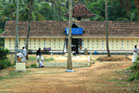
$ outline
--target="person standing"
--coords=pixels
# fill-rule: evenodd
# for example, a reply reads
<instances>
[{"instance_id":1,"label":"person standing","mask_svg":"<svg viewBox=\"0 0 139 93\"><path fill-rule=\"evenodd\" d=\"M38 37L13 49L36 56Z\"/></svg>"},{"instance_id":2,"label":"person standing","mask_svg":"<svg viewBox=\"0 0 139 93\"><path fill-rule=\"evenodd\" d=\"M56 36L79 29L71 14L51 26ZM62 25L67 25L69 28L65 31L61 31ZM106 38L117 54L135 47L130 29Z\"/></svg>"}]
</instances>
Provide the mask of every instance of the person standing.
<instances>
[{"instance_id":1,"label":"person standing","mask_svg":"<svg viewBox=\"0 0 139 93\"><path fill-rule=\"evenodd\" d=\"M43 64L43 57L41 53L41 48L39 48L36 53L36 57L37 61L38 62L40 67L44 67Z\"/></svg>"},{"instance_id":2,"label":"person standing","mask_svg":"<svg viewBox=\"0 0 139 93\"><path fill-rule=\"evenodd\" d=\"M25 47L22 48L22 53L24 56L23 60L25 61L26 59L27 51Z\"/></svg>"},{"instance_id":3,"label":"person standing","mask_svg":"<svg viewBox=\"0 0 139 93\"><path fill-rule=\"evenodd\" d=\"M135 45L133 51L132 61L133 63L136 62L137 58L137 54L138 56L137 51L138 53L137 45Z\"/></svg>"}]
</instances>

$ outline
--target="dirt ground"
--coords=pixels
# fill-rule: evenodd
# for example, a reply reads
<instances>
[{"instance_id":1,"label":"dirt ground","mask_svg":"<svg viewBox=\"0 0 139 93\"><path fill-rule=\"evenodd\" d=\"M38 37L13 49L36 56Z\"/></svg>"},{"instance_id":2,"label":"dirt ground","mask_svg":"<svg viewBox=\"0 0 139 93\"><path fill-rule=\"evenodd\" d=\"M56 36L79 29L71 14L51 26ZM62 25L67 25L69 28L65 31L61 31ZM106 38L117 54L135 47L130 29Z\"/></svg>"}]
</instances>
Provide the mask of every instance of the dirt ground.
<instances>
[{"instance_id":1,"label":"dirt ground","mask_svg":"<svg viewBox=\"0 0 139 93\"><path fill-rule=\"evenodd\" d=\"M131 66L132 64L130 60L109 61L103 61L103 62L96 60L96 59L101 56L96 55L98 56L92 56L92 60L96 63L94 64L93 64L89 67L77 68L73 68L74 72L65 72L66 70L66 68L28 68L27 70L29 73L25 75L18 77L10 79L8 79L0 80L0 93L48 93L138 93L139 91L139 84L134 82L129 82L124 79L126 79L125 75L121 74L120 74L117 72L125 69ZM88 56L79 56L74 58L73 59L73 63L74 61L83 62L88 62ZM66 62L66 58L64 58L58 55L54 55L56 56L52 56L56 59L55 61L59 62L64 61L62 62ZM131 58L131 56L128 57Z\"/></svg>"}]
</instances>

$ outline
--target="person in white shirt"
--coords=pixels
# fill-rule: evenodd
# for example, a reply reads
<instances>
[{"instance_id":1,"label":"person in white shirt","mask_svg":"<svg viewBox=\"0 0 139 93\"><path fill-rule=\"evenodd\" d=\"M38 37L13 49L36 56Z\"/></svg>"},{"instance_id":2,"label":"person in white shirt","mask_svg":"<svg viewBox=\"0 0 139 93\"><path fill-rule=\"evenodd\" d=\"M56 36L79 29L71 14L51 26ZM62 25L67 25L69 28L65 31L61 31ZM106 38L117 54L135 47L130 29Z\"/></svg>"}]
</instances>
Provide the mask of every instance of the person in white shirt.
<instances>
[{"instance_id":1,"label":"person in white shirt","mask_svg":"<svg viewBox=\"0 0 139 93\"><path fill-rule=\"evenodd\" d=\"M23 60L25 61L26 60L27 52L26 48L24 46L22 49L22 53L24 56Z\"/></svg>"},{"instance_id":2,"label":"person in white shirt","mask_svg":"<svg viewBox=\"0 0 139 93\"><path fill-rule=\"evenodd\" d=\"M137 52L138 53L137 45L135 45L133 51L132 62L136 62L137 58L137 54L138 56Z\"/></svg>"},{"instance_id":3,"label":"person in white shirt","mask_svg":"<svg viewBox=\"0 0 139 93\"><path fill-rule=\"evenodd\" d=\"M44 67L43 62L44 59L41 53L41 48L39 48L36 53L37 62L38 62L40 67Z\"/></svg>"}]
</instances>

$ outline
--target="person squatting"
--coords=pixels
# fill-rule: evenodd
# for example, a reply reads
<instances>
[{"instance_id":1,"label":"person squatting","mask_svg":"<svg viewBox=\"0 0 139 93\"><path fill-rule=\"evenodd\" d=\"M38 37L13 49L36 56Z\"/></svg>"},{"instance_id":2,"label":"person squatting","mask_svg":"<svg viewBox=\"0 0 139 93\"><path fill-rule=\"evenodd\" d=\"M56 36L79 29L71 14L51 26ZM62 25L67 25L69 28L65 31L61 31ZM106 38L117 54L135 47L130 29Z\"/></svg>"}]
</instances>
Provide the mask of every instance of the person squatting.
<instances>
[{"instance_id":1,"label":"person squatting","mask_svg":"<svg viewBox=\"0 0 139 93\"><path fill-rule=\"evenodd\" d=\"M17 56L17 62L25 62L26 60L27 51L25 47L24 46L20 52L19 50L16 56Z\"/></svg>"}]
</instances>

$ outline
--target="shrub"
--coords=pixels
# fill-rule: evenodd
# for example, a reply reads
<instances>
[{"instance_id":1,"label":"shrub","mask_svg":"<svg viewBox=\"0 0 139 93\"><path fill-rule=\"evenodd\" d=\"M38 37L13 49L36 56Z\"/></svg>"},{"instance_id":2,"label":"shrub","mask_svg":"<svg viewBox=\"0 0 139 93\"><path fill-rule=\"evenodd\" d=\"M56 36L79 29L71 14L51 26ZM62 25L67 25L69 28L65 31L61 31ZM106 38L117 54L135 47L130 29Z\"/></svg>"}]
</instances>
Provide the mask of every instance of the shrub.
<instances>
[{"instance_id":1,"label":"shrub","mask_svg":"<svg viewBox=\"0 0 139 93\"><path fill-rule=\"evenodd\" d=\"M138 80L139 80L139 72L138 70L135 74L135 79Z\"/></svg>"},{"instance_id":2,"label":"shrub","mask_svg":"<svg viewBox=\"0 0 139 93\"><path fill-rule=\"evenodd\" d=\"M128 81L133 81L134 79L134 74L133 74L129 76Z\"/></svg>"},{"instance_id":3,"label":"shrub","mask_svg":"<svg viewBox=\"0 0 139 93\"><path fill-rule=\"evenodd\" d=\"M139 71L135 72L134 74L130 75L131 76L127 79L130 81L137 80L139 80Z\"/></svg>"},{"instance_id":4,"label":"shrub","mask_svg":"<svg viewBox=\"0 0 139 93\"><path fill-rule=\"evenodd\" d=\"M0 60L0 69L6 68L10 66L11 66L11 64L9 60L7 59L2 59L4 60Z\"/></svg>"},{"instance_id":5,"label":"shrub","mask_svg":"<svg viewBox=\"0 0 139 93\"><path fill-rule=\"evenodd\" d=\"M138 80L139 80L139 63L137 62L135 62L128 70L134 71L130 74L130 75L128 79L129 81Z\"/></svg>"},{"instance_id":6,"label":"shrub","mask_svg":"<svg viewBox=\"0 0 139 93\"><path fill-rule=\"evenodd\" d=\"M21 72L15 71L11 71L9 74L10 77L14 77L19 75L20 73L21 75Z\"/></svg>"},{"instance_id":7,"label":"shrub","mask_svg":"<svg viewBox=\"0 0 139 93\"><path fill-rule=\"evenodd\" d=\"M128 69L133 70L139 70L139 63L137 62L136 62Z\"/></svg>"},{"instance_id":8,"label":"shrub","mask_svg":"<svg viewBox=\"0 0 139 93\"><path fill-rule=\"evenodd\" d=\"M29 67L33 68L37 68L37 65L35 64L33 64Z\"/></svg>"},{"instance_id":9,"label":"shrub","mask_svg":"<svg viewBox=\"0 0 139 93\"><path fill-rule=\"evenodd\" d=\"M137 58L137 61L139 61L139 55Z\"/></svg>"},{"instance_id":10,"label":"shrub","mask_svg":"<svg viewBox=\"0 0 139 93\"><path fill-rule=\"evenodd\" d=\"M0 47L0 53L1 57L0 55L0 61L2 59L6 59L8 54L9 54L9 50L7 49L3 49L5 48Z\"/></svg>"},{"instance_id":11,"label":"shrub","mask_svg":"<svg viewBox=\"0 0 139 93\"><path fill-rule=\"evenodd\" d=\"M3 49L5 48L0 47L0 69L2 69L10 66L11 64L7 57L8 53L9 55L9 50L7 49Z\"/></svg>"}]
</instances>

